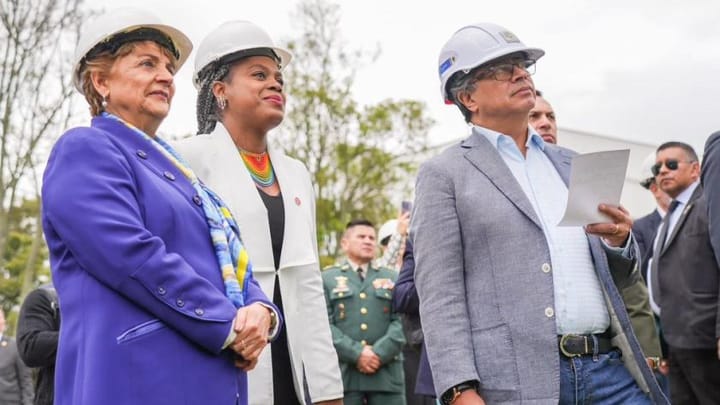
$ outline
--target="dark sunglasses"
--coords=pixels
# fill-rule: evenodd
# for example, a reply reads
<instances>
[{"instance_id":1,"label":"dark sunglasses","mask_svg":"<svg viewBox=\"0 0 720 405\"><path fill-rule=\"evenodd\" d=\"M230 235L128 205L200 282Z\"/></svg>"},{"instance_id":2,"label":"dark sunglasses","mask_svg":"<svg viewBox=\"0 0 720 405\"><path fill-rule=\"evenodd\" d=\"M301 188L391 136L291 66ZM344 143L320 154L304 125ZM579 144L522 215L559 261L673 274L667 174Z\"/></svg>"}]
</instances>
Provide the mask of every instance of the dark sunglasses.
<instances>
[{"instance_id":1,"label":"dark sunglasses","mask_svg":"<svg viewBox=\"0 0 720 405\"><path fill-rule=\"evenodd\" d=\"M676 159L669 159L664 162L658 162L651 167L651 171L654 176L658 175L663 164L671 171L677 170L679 167L679 163L691 163L694 161L680 161Z\"/></svg>"}]
</instances>

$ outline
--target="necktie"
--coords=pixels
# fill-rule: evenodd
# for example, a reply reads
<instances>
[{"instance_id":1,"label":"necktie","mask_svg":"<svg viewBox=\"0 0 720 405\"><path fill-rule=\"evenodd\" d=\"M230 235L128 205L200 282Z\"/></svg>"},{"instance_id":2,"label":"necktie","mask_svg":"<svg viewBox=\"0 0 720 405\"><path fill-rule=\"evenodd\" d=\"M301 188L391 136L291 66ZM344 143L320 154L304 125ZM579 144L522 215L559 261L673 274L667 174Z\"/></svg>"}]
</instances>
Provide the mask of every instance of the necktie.
<instances>
[{"instance_id":1,"label":"necktie","mask_svg":"<svg viewBox=\"0 0 720 405\"><path fill-rule=\"evenodd\" d=\"M659 248L658 253L661 253L664 248L668 236L670 221L671 216L678 206L679 206L680 202L676 200L672 200L669 206L667 214L663 220L662 225L658 239L658 246L655 247Z\"/></svg>"},{"instance_id":2,"label":"necktie","mask_svg":"<svg viewBox=\"0 0 720 405\"><path fill-rule=\"evenodd\" d=\"M673 212L679 206L679 201L673 199L669 206L668 211L664 218L663 218L657 240L657 244L654 249L652 262L650 271L651 283L652 286L651 291L653 299L656 305L660 306L660 290L658 270L659 270L658 264L661 255L664 248L668 233L668 229L670 224L670 218Z\"/></svg>"},{"instance_id":3,"label":"necktie","mask_svg":"<svg viewBox=\"0 0 720 405\"><path fill-rule=\"evenodd\" d=\"M365 278L364 276L362 267L358 267L356 271L358 275L362 282Z\"/></svg>"}]
</instances>

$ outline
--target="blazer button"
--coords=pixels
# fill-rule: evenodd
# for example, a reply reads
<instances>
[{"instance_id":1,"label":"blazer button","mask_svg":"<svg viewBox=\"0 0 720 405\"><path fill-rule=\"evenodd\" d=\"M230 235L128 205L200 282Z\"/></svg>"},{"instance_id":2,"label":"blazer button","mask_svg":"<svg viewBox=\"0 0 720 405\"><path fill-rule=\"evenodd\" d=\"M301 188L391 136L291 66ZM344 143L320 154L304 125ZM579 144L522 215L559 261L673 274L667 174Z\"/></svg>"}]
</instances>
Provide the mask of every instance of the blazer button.
<instances>
[{"instance_id":1,"label":"blazer button","mask_svg":"<svg viewBox=\"0 0 720 405\"><path fill-rule=\"evenodd\" d=\"M367 312L367 308L363 307L360 309L360 313L364 315L367 314L368 310Z\"/></svg>"},{"instance_id":2,"label":"blazer button","mask_svg":"<svg viewBox=\"0 0 720 405\"><path fill-rule=\"evenodd\" d=\"M547 307L545 310L545 315L549 318L553 317L554 315L554 311L552 307Z\"/></svg>"},{"instance_id":3,"label":"blazer button","mask_svg":"<svg viewBox=\"0 0 720 405\"><path fill-rule=\"evenodd\" d=\"M202 203L202 198L198 195L196 195L192 197L194 203L199 206L202 206L203 202Z\"/></svg>"},{"instance_id":4,"label":"blazer button","mask_svg":"<svg viewBox=\"0 0 720 405\"><path fill-rule=\"evenodd\" d=\"M360 329L363 331L366 331L368 328L367 324L363 323L360 325Z\"/></svg>"},{"instance_id":5,"label":"blazer button","mask_svg":"<svg viewBox=\"0 0 720 405\"><path fill-rule=\"evenodd\" d=\"M365 299L367 296L368 295L364 292L362 292L359 294L359 298L361 299Z\"/></svg>"},{"instance_id":6,"label":"blazer button","mask_svg":"<svg viewBox=\"0 0 720 405\"><path fill-rule=\"evenodd\" d=\"M541 267L542 272L547 273L549 273L551 271L551 267L548 263L544 263Z\"/></svg>"},{"instance_id":7,"label":"blazer button","mask_svg":"<svg viewBox=\"0 0 720 405\"><path fill-rule=\"evenodd\" d=\"M367 341L365 340L361 340L360 344L361 342L361 346L362 344L363 346L367 345Z\"/></svg>"},{"instance_id":8,"label":"blazer button","mask_svg":"<svg viewBox=\"0 0 720 405\"><path fill-rule=\"evenodd\" d=\"M175 175L168 171L165 171L163 174L163 176L167 179L171 181L174 181L175 179Z\"/></svg>"},{"instance_id":9,"label":"blazer button","mask_svg":"<svg viewBox=\"0 0 720 405\"><path fill-rule=\"evenodd\" d=\"M136 153L138 157L142 158L143 159L147 159L147 153L143 150L138 149Z\"/></svg>"},{"instance_id":10,"label":"blazer button","mask_svg":"<svg viewBox=\"0 0 720 405\"><path fill-rule=\"evenodd\" d=\"M202 308L198 308L194 310L195 314L199 316L203 316L204 314L204 310Z\"/></svg>"},{"instance_id":11,"label":"blazer button","mask_svg":"<svg viewBox=\"0 0 720 405\"><path fill-rule=\"evenodd\" d=\"M181 299L177 299L176 301L176 305L179 307L183 307L185 304L183 300Z\"/></svg>"},{"instance_id":12,"label":"blazer button","mask_svg":"<svg viewBox=\"0 0 720 405\"><path fill-rule=\"evenodd\" d=\"M162 287L159 287L157 290L158 294L162 296L166 294L166 289Z\"/></svg>"}]
</instances>

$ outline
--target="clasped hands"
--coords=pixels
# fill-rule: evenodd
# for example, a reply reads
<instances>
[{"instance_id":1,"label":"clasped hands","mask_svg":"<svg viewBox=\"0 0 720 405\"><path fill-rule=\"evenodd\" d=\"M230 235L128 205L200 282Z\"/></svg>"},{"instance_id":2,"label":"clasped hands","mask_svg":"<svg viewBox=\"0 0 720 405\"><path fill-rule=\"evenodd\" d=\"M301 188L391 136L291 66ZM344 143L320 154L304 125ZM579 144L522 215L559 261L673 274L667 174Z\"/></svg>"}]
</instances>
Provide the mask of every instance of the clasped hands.
<instances>
[{"instance_id":1,"label":"clasped hands","mask_svg":"<svg viewBox=\"0 0 720 405\"><path fill-rule=\"evenodd\" d=\"M239 368L247 372L253 369L257 364L258 359L263 350L268 343L268 338L271 322L270 309L258 303L254 303L245 307L239 308L236 313L233 325L233 329L237 335L229 347L237 354L235 364Z\"/></svg>"},{"instance_id":2,"label":"clasped hands","mask_svg":"<svg viewBox=\"0 0 720 405\"><path fill-rule=\"evenodd\" d=\"M626 242L632 230L633 222L628 211L623 206L612 206L605 204L600 204L598 210L609 218L611 222L590 224L585 227L586 232L603 238L608 245L614 247L622 247Z\"/></svg>"},{"instance_id":3,"label":"clasped hands","mask_svg":"<svg viewBox=\"0 0 720 405\"><path fill-rule=\"evenodd\" d=\"M359 357L356 364L357 368L361 373L366 374L374 374L382 366L381 361L378 355L374 353L371 346L365 344Z\"/></svg>"}]
</instances>

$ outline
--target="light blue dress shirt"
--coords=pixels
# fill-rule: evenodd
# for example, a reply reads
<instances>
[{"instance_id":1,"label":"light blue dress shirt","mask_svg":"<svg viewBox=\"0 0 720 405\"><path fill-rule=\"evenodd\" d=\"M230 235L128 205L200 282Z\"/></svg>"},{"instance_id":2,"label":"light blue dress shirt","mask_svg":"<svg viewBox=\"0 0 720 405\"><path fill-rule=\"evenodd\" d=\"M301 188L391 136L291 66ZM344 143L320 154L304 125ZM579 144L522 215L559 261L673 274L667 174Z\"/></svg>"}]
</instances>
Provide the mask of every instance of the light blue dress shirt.
<instances>
[{"instance_id":1,"label":"light blue dress shirt","mask_svg":"<svg viewBox=\"0 0 720 405\"><path fill-rule=\"evenodd\" d=\"M511 137L482 127L473 126L473 131L485 137L495 147L526 195L540 220L550 251L554 289L554 310L558 334L574 333L578 334L601 333L609 327L610 320L601 285L595 271L586 234L582 227L561 227L557 225L565 212L568 194L568 189L553 164L544 152L545 143L533 128L529 127L526 156L522 155L515 142Z\"/></svg>"}]
</instances>

